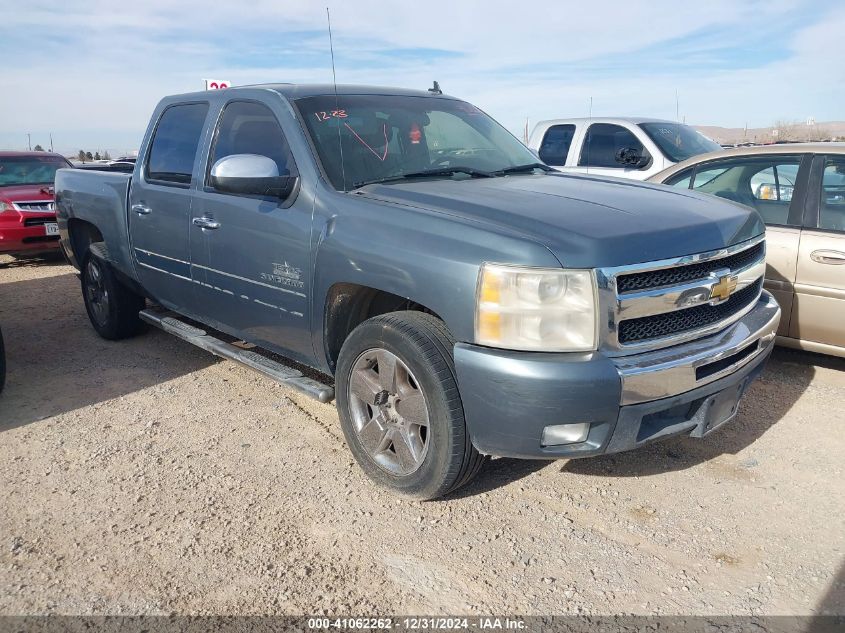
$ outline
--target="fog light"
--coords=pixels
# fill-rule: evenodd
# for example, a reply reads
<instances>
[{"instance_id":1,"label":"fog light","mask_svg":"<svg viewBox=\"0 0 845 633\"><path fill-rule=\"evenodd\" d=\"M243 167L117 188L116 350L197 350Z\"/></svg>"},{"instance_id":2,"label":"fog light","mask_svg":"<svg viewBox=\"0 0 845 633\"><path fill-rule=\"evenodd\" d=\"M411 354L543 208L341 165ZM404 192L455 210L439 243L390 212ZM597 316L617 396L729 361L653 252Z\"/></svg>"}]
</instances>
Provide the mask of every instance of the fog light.
<instances>
[{"instance_id":1,"label":"fog light","mask_svg":"<svg viewBox=\"0 0 845 633\"><path fill-rule=\"evenodd\" d=\"M542 436L542 446L555 446L582 442L587 439L590 427L590 423L574 423L572 424L567 424L548 426L544 428Z\"/></svg>"}]
</instances>

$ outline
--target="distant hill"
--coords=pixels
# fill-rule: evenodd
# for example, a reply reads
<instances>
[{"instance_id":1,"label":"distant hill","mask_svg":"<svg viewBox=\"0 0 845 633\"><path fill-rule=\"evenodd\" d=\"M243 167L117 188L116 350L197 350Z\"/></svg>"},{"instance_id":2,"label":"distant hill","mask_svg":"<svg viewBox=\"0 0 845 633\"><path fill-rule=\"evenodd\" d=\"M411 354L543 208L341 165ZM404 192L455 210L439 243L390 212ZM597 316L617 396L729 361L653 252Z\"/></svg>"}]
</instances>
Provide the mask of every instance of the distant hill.
<instances>
[{"instance_id":1,"label":"distant hill","mask_svg":"<svg viewBox=\"0 0 845 633\"><path fill-rule=\"evenodd\" d=\"M832 121L830 122L818 122L812 126L807 126L805 122L780 122L770 127L758 128L748 128L746 132L743 128L729 128L716 126L698 125L693 126L703 134L722 144L733 144L745 142L768 143L775 141L845 140L845 121ZM773 134L774 129L778 129L778 135Z\"/></svg>"}]
</instances>

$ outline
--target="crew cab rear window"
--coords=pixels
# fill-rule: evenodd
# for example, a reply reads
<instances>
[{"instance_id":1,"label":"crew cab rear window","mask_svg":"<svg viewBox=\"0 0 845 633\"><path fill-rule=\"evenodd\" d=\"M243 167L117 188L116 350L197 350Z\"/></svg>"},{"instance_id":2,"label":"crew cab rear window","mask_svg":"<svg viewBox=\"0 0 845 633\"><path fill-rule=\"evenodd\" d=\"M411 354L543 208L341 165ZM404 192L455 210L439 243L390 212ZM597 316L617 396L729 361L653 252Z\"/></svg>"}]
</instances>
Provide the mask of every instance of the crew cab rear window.
<instances>
[{"instance_id":1,"label":"crew cab rear window","mask_svg":"<svg viewBox=\"0 0 845 633\"><path fill-rule=\"evenodd\" d=\"M146 167L147 180L186 184L190 183L200 138L209 106L206 102L169 106L160 118L155 131Z\"/></svg>"},{"instance_id":2,"label":"crew cab rear window","mask_svg":"<svg viewBox=\"0 0 845 633\"><path fill-rule=\"evenodd\" d=\"M564 124L551 126L545 134L539 150L539 156L542 161L549 165L560 166L565 166L567 157L575 132L575 125L571 124Z\"/></svg>"}]
</instances>

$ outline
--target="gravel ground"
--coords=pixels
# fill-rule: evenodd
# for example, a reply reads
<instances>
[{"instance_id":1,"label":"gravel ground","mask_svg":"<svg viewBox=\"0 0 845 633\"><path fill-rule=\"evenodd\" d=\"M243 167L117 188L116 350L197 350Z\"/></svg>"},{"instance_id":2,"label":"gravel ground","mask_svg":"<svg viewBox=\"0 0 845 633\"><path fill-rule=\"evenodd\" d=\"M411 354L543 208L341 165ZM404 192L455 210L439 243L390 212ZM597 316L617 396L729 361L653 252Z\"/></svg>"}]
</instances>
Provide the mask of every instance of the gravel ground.
<instances>
[{"instance_id":1,"label":"gravel ground","mask_svg":"<svg viewBox=\"0 0 845 633\"><path fill-rule=\"evenodd\" d=\"M368 483L346 449L333 406L315 403L231 362L225 362L154 329L130 341L112 343L99 339L89 325L73 269L55 262L0 266L0 318L7 345L9 376L0 407L0 614L131 614L164 613L217 614L317 613L374 615L395 613L642 614L780 614L845 613L845 485L845 360L778 349L764 376L751 389L735 422L705 440L674 439L631 453L566 463L493 459L472 485L443 501L421 503L398 499Z\"/></svg>"}]
</instances>

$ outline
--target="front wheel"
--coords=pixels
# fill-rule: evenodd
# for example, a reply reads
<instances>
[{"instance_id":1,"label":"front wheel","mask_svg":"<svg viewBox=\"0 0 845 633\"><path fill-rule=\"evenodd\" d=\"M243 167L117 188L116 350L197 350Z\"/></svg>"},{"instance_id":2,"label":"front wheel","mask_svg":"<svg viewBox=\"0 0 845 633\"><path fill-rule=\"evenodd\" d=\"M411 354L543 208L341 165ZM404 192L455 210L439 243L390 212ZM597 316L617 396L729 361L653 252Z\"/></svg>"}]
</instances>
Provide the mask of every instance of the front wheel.
<instances>
[{"instance_id":1,"label":"front wheel","mask_svg":"<svg viewBox=\"0 0 845 633\"><path fill-rule=\"evenodd\" d=\"M365 472L377 483L413 498L428 499L439 497L467 483L476 475L485 459L473 446L468 432L455 376L453 353L454 340L442 321L428 314L408 311L377 316L359 325L343 344L338 361L336 395L342 429L352 453Z\"/></svg>"},{"instance_id":2,"label":"front wheel","mask_svg":"<svg viewBox=\"0 0 845 633\"><path fill-rule=\"evenodd\" d=\"M137 314L145 307L145 299L128 288L118 280L110 266L89 249L82 262L81 279L82 292L87 313L94 328L101 337L110 340L117 340L133 336L140 330L142 323Z\"/></svg>"}]
</instances>

